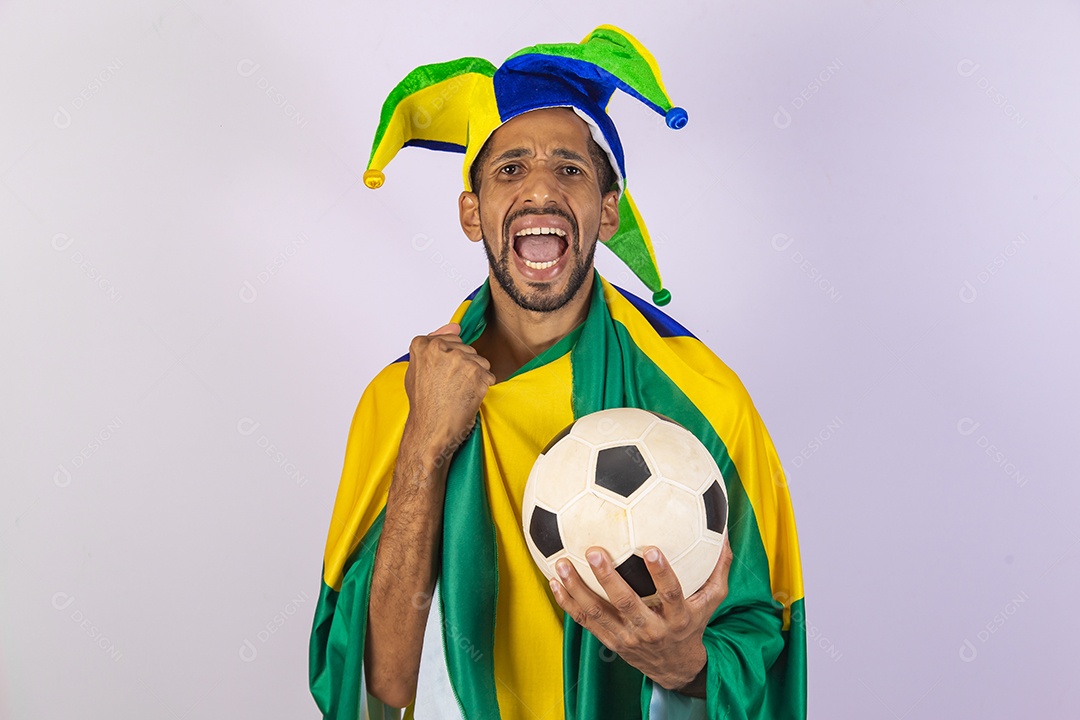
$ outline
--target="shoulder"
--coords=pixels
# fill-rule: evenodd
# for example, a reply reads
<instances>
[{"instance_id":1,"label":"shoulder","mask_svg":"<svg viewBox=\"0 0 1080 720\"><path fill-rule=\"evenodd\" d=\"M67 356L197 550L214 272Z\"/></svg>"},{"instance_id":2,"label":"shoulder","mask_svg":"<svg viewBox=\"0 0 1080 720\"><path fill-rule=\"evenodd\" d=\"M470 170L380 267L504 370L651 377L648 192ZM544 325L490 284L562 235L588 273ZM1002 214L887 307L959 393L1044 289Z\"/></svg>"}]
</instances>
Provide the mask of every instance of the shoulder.
<instances>
[{"instance_id":1,"label":"shoulder","mask_svg":"<svg viewBox=\"0 0 1080 720\"><path fill-rule=\"evenodd\" d=\"M622 326L636 345L667 374L685 377L687 382L706 383L722 390L730 399L748 403L750 399L744 385L737 375L716 353L673 317L642 299L605 281L605 296L612 319Z\"/></svg>"},{"instance_id":2,"label":"shoulder","mask_svg":"<svg viewBox=\"0 0 1080 720\"><path fill-rule=\"evenodd\" d=\"M378 372L365 388L358 403L354 420L365 416L384 415L396 413L407 414L408 406L404 378L408 365L407 355L391 363Z\"/></svg>"},{"instance_id":3,"label":"shoulder","mask_svg":"<svg viewBox=\"0 0 1080 720\"><path fill-rule=\"evenodd\" d=\"M408 366L409 358L408 353L395 360L380 370L368 384L368 389L378 390L396 386L403 378Z\"/></svg>"},{"instance_id":4,"label":"shoulder","mask_svg":"<svg viewBox=\"0 0 1080 720\"><path fill-rule=\"evenodd\" d=\"M374 376L365 389L361 401L362 406L366 398L371 401L381 398L405 397L404 376L409 364L410 357L408 351L385 366ZM472 305L478 295L486 295L486 284L473 292L461 302L453 314L449 322L454 323L461 323L466 312Z\"/></svg>"}]
</instances>

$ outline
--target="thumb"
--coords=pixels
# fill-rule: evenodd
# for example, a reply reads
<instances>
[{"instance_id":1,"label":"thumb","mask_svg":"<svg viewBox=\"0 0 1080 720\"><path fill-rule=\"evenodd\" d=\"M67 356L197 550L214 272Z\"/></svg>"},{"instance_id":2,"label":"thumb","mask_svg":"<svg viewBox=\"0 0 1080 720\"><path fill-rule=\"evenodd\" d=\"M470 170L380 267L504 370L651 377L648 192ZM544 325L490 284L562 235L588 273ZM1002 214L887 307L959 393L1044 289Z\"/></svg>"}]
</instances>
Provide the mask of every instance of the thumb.
<instances>
[{"instance_id":1,"label":"thumb","mask_svg":"<svg viewBox=\"0 0 1080 720\"><path fill-rule=\"evenodd\" d=\"M428 336L449 335L460 335L460 325L457 323L449 323L432 332Z\"/></svg>"}]
</instances>

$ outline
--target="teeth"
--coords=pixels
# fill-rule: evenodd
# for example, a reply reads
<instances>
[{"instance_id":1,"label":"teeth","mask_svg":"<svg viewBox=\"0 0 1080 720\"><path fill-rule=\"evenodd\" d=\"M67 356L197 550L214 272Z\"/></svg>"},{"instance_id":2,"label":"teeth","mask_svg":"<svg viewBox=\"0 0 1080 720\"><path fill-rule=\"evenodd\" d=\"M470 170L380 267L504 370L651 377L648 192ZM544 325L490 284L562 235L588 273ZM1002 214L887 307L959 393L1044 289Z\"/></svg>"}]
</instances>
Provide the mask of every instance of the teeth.
<instances>
[{"instance_id":1,"label":"teeth","mask_svg":"<svg viewBox=\"0 0 1080 720\"><path fill-rule=\"evenodd\" d=\"M525 228L516 233L516 236L548 234L554 234L561 237L565 237L566 232L558 228L544 227L533 227L531 228Z\"/></svg>"},{"instance_id":2,"label":"teeth","mask_svg":"<svg viewBox=\"0 0 1080 720\"><path fill-rule=\"evenodd\" d=\"M529 267L533 269L540 270L546 269L551 267L555 265L558 261L558 259L545 262L535 262L527 260L522 258L523 262Z\"/></svg>"}]
</instances>

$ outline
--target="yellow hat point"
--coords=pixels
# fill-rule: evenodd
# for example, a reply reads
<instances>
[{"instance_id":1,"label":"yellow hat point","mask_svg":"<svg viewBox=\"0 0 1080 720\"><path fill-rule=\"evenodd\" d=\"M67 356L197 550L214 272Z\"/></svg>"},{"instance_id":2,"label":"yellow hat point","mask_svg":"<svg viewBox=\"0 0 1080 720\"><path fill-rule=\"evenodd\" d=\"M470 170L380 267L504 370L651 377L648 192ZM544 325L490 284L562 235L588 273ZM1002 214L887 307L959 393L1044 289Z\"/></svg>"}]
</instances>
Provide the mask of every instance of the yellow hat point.
<instances>
[{"instance_id":1,"label":"yellow hat point","mask_svg":"<svg viewBox=\"0 0 1080 720\"><path fill-rule=\"evenodd\" d=\"M363 173L363 181L366 186L372 189L377 189L381 187L385 179L385 175L380 170L370 169Z\"/></svg>"}]
</instances>

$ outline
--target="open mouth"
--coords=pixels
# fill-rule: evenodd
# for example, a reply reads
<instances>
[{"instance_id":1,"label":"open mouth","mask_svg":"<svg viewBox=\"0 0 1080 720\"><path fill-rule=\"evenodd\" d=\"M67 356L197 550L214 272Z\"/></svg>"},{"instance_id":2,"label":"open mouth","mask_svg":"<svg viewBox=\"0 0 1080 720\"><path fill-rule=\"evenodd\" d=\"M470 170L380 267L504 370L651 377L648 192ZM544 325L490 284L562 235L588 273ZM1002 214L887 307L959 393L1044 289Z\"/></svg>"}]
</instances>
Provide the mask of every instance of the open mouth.
<instances>
[{"instance_id":1,"label":"open mouth","mask_svg":"<svg viewBox=\"0 0 1080 720\"><path fill-rule=\"evenodd\" d=\"M562 228L545 226L521 228L514 236L514 250L526 266L535 270L544 270L555 266L564 255L568 247L567 234Z\"/></svg>"}]
</instances>

